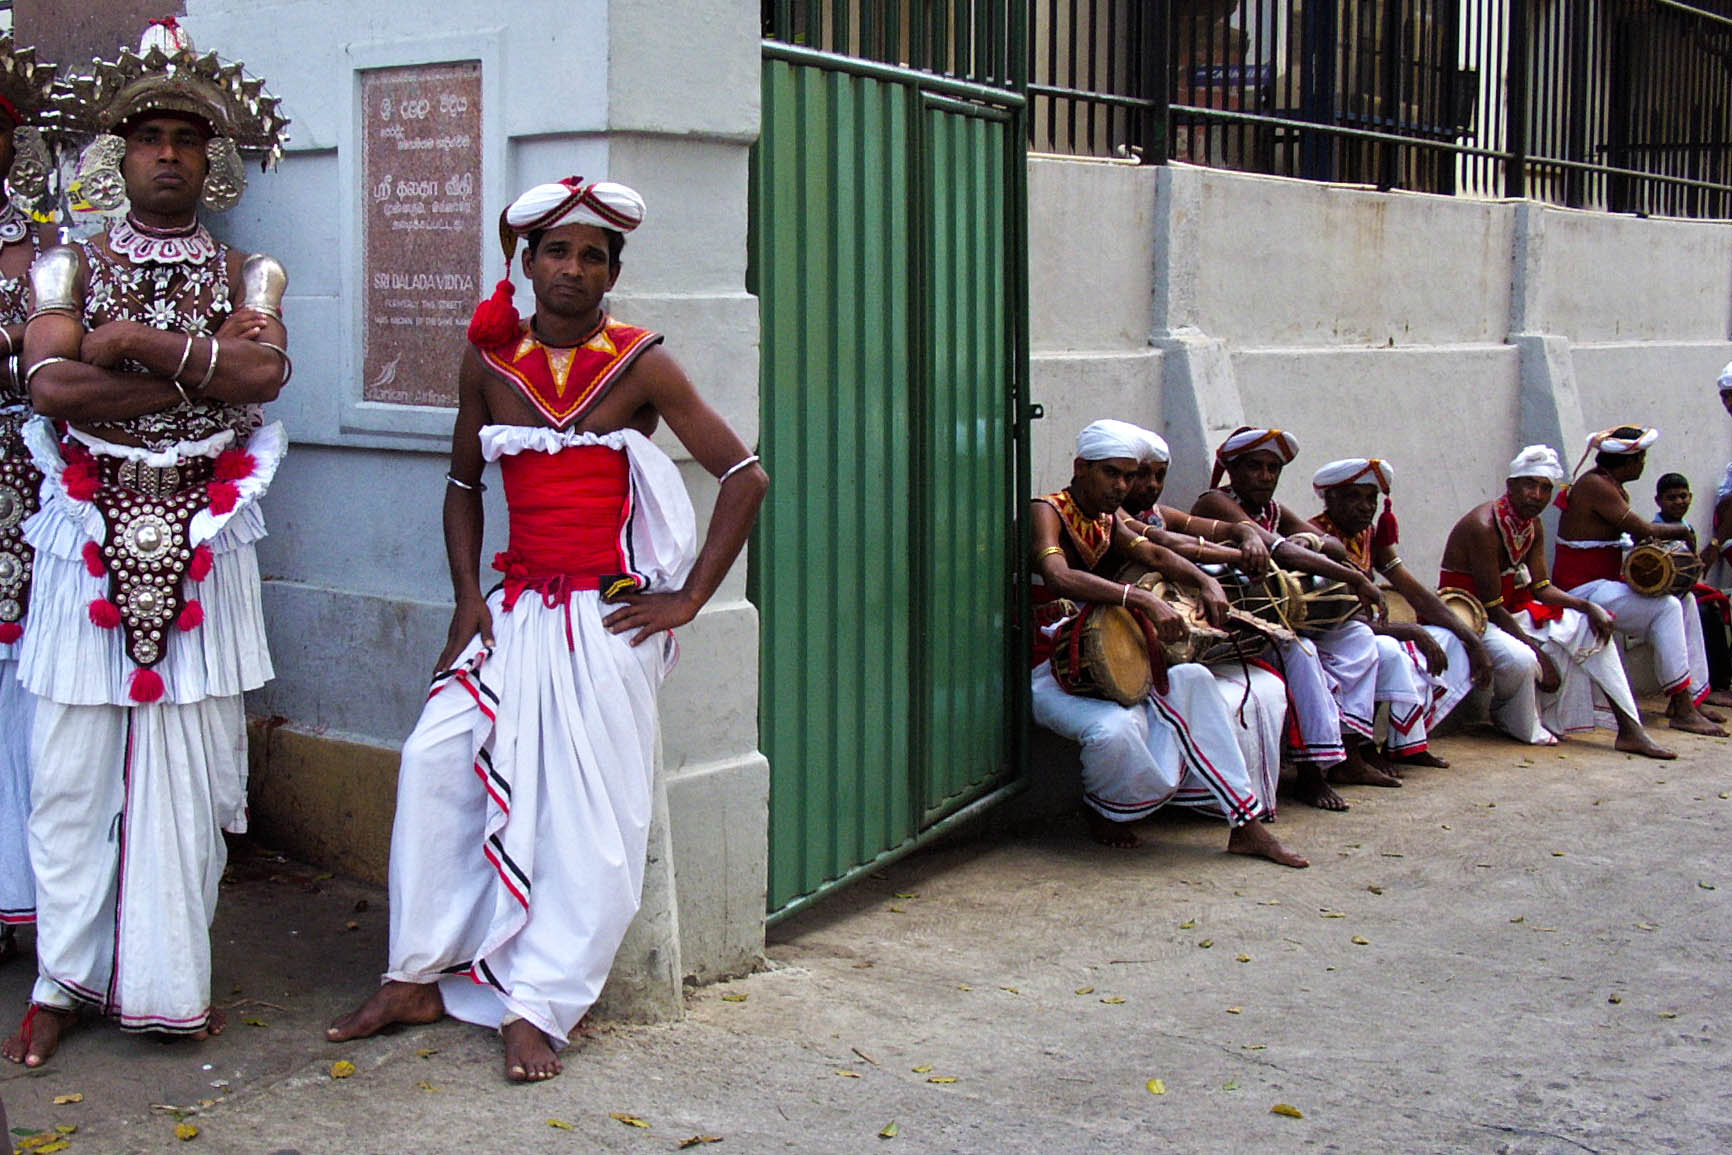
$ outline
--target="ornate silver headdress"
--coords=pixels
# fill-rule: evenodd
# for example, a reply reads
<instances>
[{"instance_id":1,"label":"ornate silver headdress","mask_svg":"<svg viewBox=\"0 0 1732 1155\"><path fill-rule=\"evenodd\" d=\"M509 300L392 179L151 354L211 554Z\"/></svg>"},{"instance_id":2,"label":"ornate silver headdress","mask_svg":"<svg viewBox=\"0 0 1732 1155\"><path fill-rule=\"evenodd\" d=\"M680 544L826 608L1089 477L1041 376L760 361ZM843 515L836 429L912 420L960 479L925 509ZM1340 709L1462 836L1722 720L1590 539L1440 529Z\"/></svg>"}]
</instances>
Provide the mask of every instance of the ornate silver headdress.
<instances>
[{"instance_id":1,"label":"ornate silver headdress","mask_svg":"<svg viewBox=\"0 0 1732 1155\"><path fill-rule=\"evenodd\" d=\"M53 97L56 66L36 61L34 47L18 48L9 34L0 37L0 113L8 114L14 123L14 161L6 180L8 197L21 209L46 220L54 207L54 193L49 180L55 164L42 130L56 119Z\"/></svg>"},{"instance_id":2,"label":"ornate silver headdress","mask_svg":"<svg viewBox=\"0 0 1732 1155\"><path fill-rule=\"evenodd\" d=\"M289 120L278 113L279 99L266 93L263 80L246 74L241 63L224 63L214 52L198 55L186 31L171 17L149 23L137 52L125 49L113 62L95 61L90 71L69 76L57 93L56 105L61 126L67 131L96 137L79 163L79 196L90 208L111 212L124 204L123 184L107 175L124 152L115 150L116 130L143 113L174 113L196 117L209 125L213 134L206 147L210 163L203 198L207 207L221 211L238 202L246 181L242 155L259 161L263 172L281 160Z\"/></svg>"}]
</instances>

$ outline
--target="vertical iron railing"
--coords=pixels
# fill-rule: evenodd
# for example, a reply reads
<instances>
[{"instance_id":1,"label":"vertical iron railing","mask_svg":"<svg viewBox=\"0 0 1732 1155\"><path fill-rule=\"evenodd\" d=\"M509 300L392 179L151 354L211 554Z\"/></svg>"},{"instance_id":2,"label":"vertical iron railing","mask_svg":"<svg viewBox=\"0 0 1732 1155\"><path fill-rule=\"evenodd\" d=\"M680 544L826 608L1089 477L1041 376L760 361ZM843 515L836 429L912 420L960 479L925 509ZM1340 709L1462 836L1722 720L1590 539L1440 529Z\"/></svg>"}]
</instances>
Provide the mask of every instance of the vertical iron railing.
<instances>
[{"instance_id":1,"label":"vertical iron railing","mask_svg":"<svg viewBox=\"0 0 1732 1155\"><path fill-rule=\"evenodd\" d=\"M1579 207L1695 217L1732 216L1732 0L1031 0L1029 142L1037 151L1161 162L1170 159L1218 167L1461 195L1526 196Z\"/></svg>"}]
</instances>

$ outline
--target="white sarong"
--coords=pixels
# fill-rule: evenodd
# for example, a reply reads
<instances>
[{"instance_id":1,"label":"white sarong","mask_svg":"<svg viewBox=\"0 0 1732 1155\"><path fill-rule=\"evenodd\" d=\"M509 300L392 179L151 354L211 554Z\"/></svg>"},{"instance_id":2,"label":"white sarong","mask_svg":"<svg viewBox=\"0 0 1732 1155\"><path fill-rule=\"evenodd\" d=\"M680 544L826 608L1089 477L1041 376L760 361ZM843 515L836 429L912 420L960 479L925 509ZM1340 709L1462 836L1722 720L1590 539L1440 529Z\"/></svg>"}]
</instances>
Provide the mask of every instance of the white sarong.
<instances>
[{"instance_id":1,"label":"white sarong","mask_svg":"<svg viewBox=\"0 0 1732 1155\"><path fill-rule=\"evenodd\" d=\"M1560 676L1560 686L1554 693L1539 693L1540 716L1546 729L1556 735L1593 730L1596 724L1596 694L1631 718L1639 720L1639 714L1616 647L1596 639L1586 614L1566 608L1559 619L1537 624L1526 609L1512 615L1529 637L1538 641Z\"/></svg>"},{"instance_id":2,"label":"white sarong","mask_svg":"<svg viewBox=\"0 0 1732 1155\"><path fill-rule=\"evenodd\" d=\"M596 591L578 591L551 607L531 589L507 613L502 590L489 596L496 645L490 653L473 640L452 670L436 676L425 710L403 750L390 864L390 956L386 980L439 984L448 1014L494 1029L509 1015L530 1021L560 1047L598 996L640 901L656 764L657 692L678 651L670 634L634 646L601 626L607 607ZM677 469L649 440L630 430L601 436L489 425L480 434L487 460L523 451L557 452L566 446L607 445L630 458L631 557L652 591L679 588L695 557L695 519Z\"/></svg>"},{"instance_id":3,"label":"white sarong","mask_svg":"<svg viewBox=\"0 0 1732 1155\"><path fill-rule=\"evenodd\" d=\"M1350 620L1325 630L1306 634L1314 642L1325 673L1328 677L1337 707L1341 732L1368 738L1372 737L1375 717L1377 677L1379 663L1376 636L1363 621Z\"/></svg>"},{"instance_id":4,"label":"white sarong","mask_svg":"<svg viewBox=\"0 0 1732 1155\"><path fill-rule=\"evenodd\" d=\"M1435 626L1423 627L1444 651L1447 667L1439 674L1433 675L1417 645L1384 635L1376 635L1379 659L1376 700L1389 705L1387 747L1392 755L1411 755L1427 750L1430 730L1456 707L1471 689L1472 677L1466 648L1450 630Z\"/></svg>"},{"instance_id":5,"label":"white sarong","mask_svg":"<svg viewBox=\"0 0 1732 1155\"><path fill-rule=\"evenodd\" d=\"M1289 698L1288 758L1295 763L1332 766L1345 758L1341 711L1335 695L1334 683L1325 669L1316 644L1310 639L1296 638L1276 644L1274 655Z\"/></svg>"},{"instance_id":6,"label":"white sarong","mask_svg":"<svg viewBox=\"0 0 1732 1155\"><path fill-rule=\"evenodd\" d=\"M93 625L88 605L109 595L108 577L91 575L82 556L86 542L99 542L106 530L94 505L65 492L63 463L49 422L40 418L24 430L35 461L44 474L42 509L25 524L25 537L36 549L30 623L22 643L20 679L39 698L34 729L30 840L38 907L35 1001L64 1009L87 1003L129 1029L188 1034L204 1030L210 1007L209 929L226 854L221 832L246 830L246 747L243 694L271 677L254 545L266 532L257 501L268 486L286 446L280 423L258 429L246 444L254 472L236 482L239 500L227 514L202 511L192 521L190 546L208 545L213 566L203 581L185 580L183 593L203 605L203 622L190 630L168 630L165 657L154 667L166 689L160 701L140 705L127 692L131 670L121 631ZM79 437L97 457L134 458L156 466L195 456L215 456L232 442L232 433L155 452Z\"/></svg>"},{"instance_id":7,"label":"white sarong","mask_svg":"<svg viewBox=\"0 0 1732 1155\"><path fill-rule=\"evenodd\" d=\"M1032 677L1034 719L1041 725L1080 744L1085 804L1112 821L1127 822L1142 818L1164 805L1182 805L1225 817L1234 827L1262 816L1263 806L1251 782L1222 693L1210 668L1193 662L1168 668L1169 693L1155 694L1136 706L1125 707L1111 701L1071 694L1058 686L1048 660L1035 668Z\"/></svg>"},{"instance_id":8,"label":"white sarong","mask_svg":"<svg viewBox=\"0 0 1732 1155\"><path fill-rule=\"evenodd\" d=\"M1247 771L1248 779L1267 816L1277 813L1277 792L1288 709L1287 688L1281 677L1271 668L1254 661L1243 664L1229 660L1210 664Z\"/></svg>"},{"instance_id":9,"label":"white sarong","mask_svg":"<svg viewBox=\"0 0 1732 1155\"><path fill-rule=\"evenodd\" d=\"M1490 717L1495 727L1516 740L1531 745L1555 745L1558 739L1542 725L1537 682L1540 672L1539 660L1528 645L1494 625L1488 625L1481 638L1492 660L1493 674L1490 690ZM1518 622L1530 621L1525 614L1517 618Z\"/></svg>"},{"instance_id":10,"label":"white sarong","mask_svg":"<svg viewBox=\"0 0 1732 1155\"><path fill-rule=\"evenodd\" d=\"M30 764L30 738L37 700L17 682L17 661L10 657L0 657L0 925L22 925L35 921L35 888L29 860L27 833L31 781Z\"/></svg>"},{"instance_id":11,"label":"white sarong","mask_svg":"<svg viewBox=\"0 0 1732 1155\"><path fill-rule=\"evenodd\" d=\"M1600 579L1582 584L1568 592L1601 606L1614 616L1614 629L1625 637L1644 641L1651 649L1654 675L1662 693L1671 694L1687 688L1698 703L1710 691L1705 645L1695 595L1650 597L1637 593L1620 580Z\"/></svg>"}]
</instances>

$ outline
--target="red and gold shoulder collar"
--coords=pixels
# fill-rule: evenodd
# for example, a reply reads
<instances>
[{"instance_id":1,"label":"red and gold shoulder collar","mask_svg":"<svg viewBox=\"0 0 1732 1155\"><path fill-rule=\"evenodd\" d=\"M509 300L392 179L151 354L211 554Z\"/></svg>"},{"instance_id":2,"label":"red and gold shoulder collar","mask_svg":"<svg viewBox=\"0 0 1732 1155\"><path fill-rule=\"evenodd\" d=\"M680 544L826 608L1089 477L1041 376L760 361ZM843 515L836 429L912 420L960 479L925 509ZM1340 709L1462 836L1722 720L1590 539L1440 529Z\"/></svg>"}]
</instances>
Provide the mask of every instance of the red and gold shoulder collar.
<instances>
[{"instance_id":1,"label":"red and gold shoulder collar","mask_svg":"<svg viewBox=\"0 0 1732 1155\"><path fill-rule=\"evenodd\" d=\"M642 352L663 340L662 335L604 317L602 325L583 344L567 347L545 345L535 336L529 322L523 323L518 340L487 349L476 347L483 364L515 387L555 429L564 429L581 419L607 392Z\"/></svg>"},{"instance_id":2,"label":"red and gold shoulder collar","mask_svg":"<svg viewBox=\"0 0 1732 1155\"><path fill-rule=\"evenodd\" d=\"M1325 511L1312 518L1312 523L1331 536L1342 542L1350 561L1365 574L1370 575L1373 570L1373 533L1369 527L1357 535L1346 535L1332 521Z\"/></svg>"},{"instance_id":3,"label":"red and gold shoulder collar","mask_svg":"<svg viewBox=\"0 0 1732 1155\"><path fill-rule=\"evenodd\" d=\"M1053 507L1059 514L1066 531L1086 568L1092 570L1108 552L1112 543L1113 515L1105 514L1092 518L1082 512L1073 499L1070 491L1066 489L1037 499Z\"/></svg>"}]
</instances>

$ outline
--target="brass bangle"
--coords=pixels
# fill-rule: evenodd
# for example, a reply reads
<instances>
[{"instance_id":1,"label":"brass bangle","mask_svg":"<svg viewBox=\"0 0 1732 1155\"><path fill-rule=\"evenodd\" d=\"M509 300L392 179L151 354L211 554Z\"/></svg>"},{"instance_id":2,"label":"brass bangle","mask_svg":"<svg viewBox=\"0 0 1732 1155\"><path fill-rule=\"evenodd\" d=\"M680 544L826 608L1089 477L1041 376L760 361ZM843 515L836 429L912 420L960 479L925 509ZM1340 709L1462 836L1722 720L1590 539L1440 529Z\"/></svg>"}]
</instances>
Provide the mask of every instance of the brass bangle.
<instances>
[{"instance_id":1,"label":"brass bangle","mask_svg":"<svg viewBox=\"0 0 1732 1155\"><path fill-rule=\"evenodd\" d=\"M199 382L194 388L196 392L202 393L212 381L217 367L220 348L219 341L212 336L209 340L209 360L205 371Z\"/></svg>"},{"instance_id":2,"label":"brass bangle","mask_svg":"<svg viewBox=\"0 0 1732 1155\"><path fill-rule=\"evenodd\" d=\"M1536 592L1552 585L1551 579L1541 579L1530 584L1530 590Z\"/></svg>"},{"instance_id":3,"label":"brass bangle","mask_svg":"<svg viewBox=\"0 0 1732 1155\"><path fill-rule=\"evenodd\" d=\"M1051 546L1044 549L1037 554L1035 559L1037 562L1053 554L1061 554L1064 552L1062 546Z\"/></svg>"},{"instance_id":4,"label":"brass bangle","mask_svg":"<svg viewBox=\"0 0 1732 1155\"><path fill-rule=\"evenodd\" d=\"M1485 608L1489 610L1502 606L1505 599L1501 596L1490 600L1484 603Z\"/></svg>"}]
</instances>

